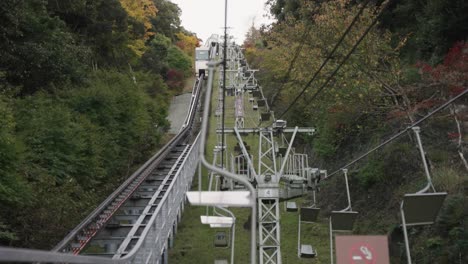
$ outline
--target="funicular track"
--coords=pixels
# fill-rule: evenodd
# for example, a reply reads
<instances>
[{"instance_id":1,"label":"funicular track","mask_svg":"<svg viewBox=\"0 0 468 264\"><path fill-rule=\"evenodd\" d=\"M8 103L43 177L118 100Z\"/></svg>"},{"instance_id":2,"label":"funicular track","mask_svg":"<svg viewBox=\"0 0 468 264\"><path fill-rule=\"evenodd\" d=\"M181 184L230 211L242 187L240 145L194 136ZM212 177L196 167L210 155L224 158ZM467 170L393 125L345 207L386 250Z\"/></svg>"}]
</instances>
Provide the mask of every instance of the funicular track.
<instances>
[{"instance_id":1,"label":"funicular track","mask_svg":"<svg viewBox=\"0 0 468 264\"><path fill-rule=\"evenodd\" d=\"M146 243L144 236L148 235L148 225L154 218L156 211L164 211L164 217L173 215L176 219L160 219L160 221L171 223L180 219L180 209L170 207L165 201L175 202L177 196L184 197L179 193L187 190L176 189L177 194L170 192L180 182L175 182L175 178L186 161L188 156L193 148L195 131L194 122L203 83L203 75L194 83L192 98L187 116L182 128L165 146L134 173L60 242L52 251L56 252L110 257L114 259L123 258L137 246ZM167 242L167 238L159 237L156 238ZM155 227L159 223L152 223ZM183 199L181 205L183 210ZM169 212L176 209L176 212Z\"/></svg>"}]
</instances>

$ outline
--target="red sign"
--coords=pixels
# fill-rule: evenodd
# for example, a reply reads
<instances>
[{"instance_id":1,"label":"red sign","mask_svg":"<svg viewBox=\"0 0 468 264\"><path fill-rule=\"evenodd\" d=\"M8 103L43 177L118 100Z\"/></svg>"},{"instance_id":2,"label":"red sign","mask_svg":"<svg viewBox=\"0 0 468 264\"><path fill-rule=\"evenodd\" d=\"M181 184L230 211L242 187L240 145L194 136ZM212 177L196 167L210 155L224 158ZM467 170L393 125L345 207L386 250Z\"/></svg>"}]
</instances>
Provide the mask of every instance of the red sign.
<instances>
[{"instance_id":1,"label":"red sign","mask_svg":"<svg viewBox=\"0 0 468 264\"><path fill-rule=\"evenodd\" d=\"M386 236L336 236L335 240L336 250L337 264L389 264L388 240Z\"/></svg>"}]
</instances>

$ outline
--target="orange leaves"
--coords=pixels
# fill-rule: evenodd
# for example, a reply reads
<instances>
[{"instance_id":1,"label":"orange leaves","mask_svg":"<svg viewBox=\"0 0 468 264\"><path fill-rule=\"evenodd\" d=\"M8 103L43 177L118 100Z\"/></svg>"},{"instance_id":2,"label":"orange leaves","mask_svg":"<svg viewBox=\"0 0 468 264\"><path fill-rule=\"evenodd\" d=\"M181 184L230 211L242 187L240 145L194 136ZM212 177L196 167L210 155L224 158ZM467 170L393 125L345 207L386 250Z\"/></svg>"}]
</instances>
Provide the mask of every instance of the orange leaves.
<instances>
[{"instance_id":1,"label":"orange leaves","mask_svg":"<svg viewBox=\"0 0 468 264\"><path fill-rule=\"evenodd\" d=\"M175 34L178 40L175 44L188 55L193 58L195 48L200 46L200 42L198 38L194 35L187 35L181 32L179 32Z\"/></svg>"},{"instance_id":2,"label":"orange leaves","mask_svg":"<svg viewBox=\"0 0 468 264\"><path fill-rule=\"evenodd\" d=\"M144 25L145 29L145 33L144 38L147 39L151 36L155 34L155 33L151 31L152 27L150 20L151 18L156 16L158 10L152 0L120 0L122 7L127 11L128 15L132 17Z\"/></svg>"}]
</instances>

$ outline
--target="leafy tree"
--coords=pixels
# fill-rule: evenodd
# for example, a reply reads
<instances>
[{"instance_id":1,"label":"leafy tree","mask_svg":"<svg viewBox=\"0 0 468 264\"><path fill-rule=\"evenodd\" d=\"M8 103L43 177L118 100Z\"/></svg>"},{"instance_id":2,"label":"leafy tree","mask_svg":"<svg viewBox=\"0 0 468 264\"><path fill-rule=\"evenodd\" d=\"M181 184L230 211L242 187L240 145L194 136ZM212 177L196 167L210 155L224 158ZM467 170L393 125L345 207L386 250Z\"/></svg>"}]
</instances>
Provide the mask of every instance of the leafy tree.
<instances>
[{"instance_id":1,"label":"leafy tree","mask_svg":"<svg viewBox=\"0 0 468 264\"><path fill-rule=\"evenodd\" d=\"M157 16L151 20L155 31L164 35L172 40L175 40L175 33L179 32L181 27L180 24L180 17L181 11L179 7L175 4L167 0L153 0L156 6L159 11Z\"/></svg>"},{"instance_id":2,"label":"leafy tree","mask_svg":"<svg viewBox=\"0 0 468 264\"><path fill-rule=\"evenodd\" d=\"M77 41L81 41L83 45L89 46L93 52L93 56L89 63L95 68L103 66L117 66L119 67L126 66L129 61L135 57L135 53L129 48L129 36L128 17L127 13L118 0L104 0L88 1L84 0L70 1L59 1L49 0L47 8L50 13L65 21L70 30L76 34Z\"/></svg>"},{"instance_id":3,"label":"leafy tree","mask_svg":"<svg viewBox=\"0 0 468 264\"><path fill-rule=\"evenodd\" d=\"M175 46L171 46L168 50L168 57L167 55L168 64L169 68L173 68L178 70L182 72L185 76L190 76L192 71L191 72L192 66L192 61L190 57L186 54L179 48Z\"/></svg>"},{"instance_id":4,"label":"leafy tree","mask_svg":"<svg viewBox=\"0 0 468 264\"><path fill-rule=\"evenodd\" d=\"M149 42L148 49L143 55L141 61L141 66L148 70L152 71L154 73L164 75L167 71L169 66L167 61L168 51L171 44L171 40L163 35L161 34L156 34L154 38Z\"/></svg>"},{"instance_id":5,"label":"leafy tree","mask_svg":"<svg viewBox=\"0 0 468 264\"><path fill-rule=\"evenodd\" d=\"M175 34L175 35L178 41L174 44L178 47L188 55L189 57L193 58L194 54L195 48L200 46L199 39L197 38L195 34L187 34L183 32L179 32Z\"/></svg>"},{"instance_id":6,"label":"leafy tree","mask_svg":"<svg viewBox=\"0 0 468 264\"><path fill-rule=\"evenodd\" d=\"M152 24L150 23L150 19L155 17L158 11L153 1L151 0L120 0L122 7L126 10L128 15L144 25L145 30L145 34L144 36L146 40L151 36L155 34L152 30Z\"/></svg>"},{"instance_id":7,"label":"leafy tree","mask_svg":"<svg viewBox=\"0 0 468 264\"><path fill-rule=\"evenodd\" d=\"M20 177L16 170L16 169L21 163L21 151L18 145L14 130L16 123L13 115L13 111L7 102L6 98L0 95L0 243L8 244L18 239L16 232L7 224L9 221L8 215L9 208L17 207L29 200L29 191L25 181Z\"/></svg>"},{"instance_id":8,"label":"leafy tree","mask_svg":"<svg viewBox=\"0 0 468 264\"><path fill-rule=\"evenodd\" d=\"M140 0L136 1L132 0L120 0L120 2L125 10L126 10L131 21L129 31L133 32L133 38L129 46L135 54L139 57L141 57L147 48L145 41L155 34L152 24L150 23L150 19L154 18L158 10L154 4L151 0ZM143 31L141 38L138 33ZM143 26L143 29L140 27Z\"/></svg>"},{"instance_id":9,"label":"leafy tree","mask_svg":"<svg viewBox=\"0 0 468 264\"><path fill-rule=\"evenodd\" d=\"M42 92L30 97L14 100L14 111L5 111L10 131L15 126L15 143L23 145L22 158L13 159L16 152L4 148L3 139L11 138L11 132L0 133L0 153L12 155L11 160L4 158L5 165L0 172L7 176L0 179L1 187L0 194L2 215L10 215L9 219L0 219L6 227L0 227L0 233L10 228L16 232L21 246L48 248L50 244L58 241L80 219L131 173L132 166L143 161L160 142L161 137L168 125L166 118L167 113L166 86L160 82L154 82L151 74L136 72L136 76L139 80L136 85L129 76L115 71L98 71L91 75L90 86L64 90L52 95ZM26 200L27 195L21 196L22 182L29 192L30 200ZM150 97L149 91L158 91L158 98ZM16 175L25 175L23 179L12 177ZM11 120L15 120L17 124L11 124Z\"/></svg>"},{"instance_id":10,"label":"leafy tree","mask_svg":"<svg viewBox=\"0 0 468 264\"><path fill-rule=\"evenodd\" d=\"M13 85L20 86L20 94L31 94L41 89L55 90L54 85L59 85L71 81L77 83L82 80L85 68L82 63L88 58L89 53L87 49L77 44L71 34L67 32L64 24L60 19L48 16L44 1L36 0L28 1L6 0L0 2L0 18L2 22L0 29L0 71L4 73L1 78Z\"/></svg>"},{"instance_id":11,"label":"leafy tree","mask_svg":"<svg viewBox=\"0 0 468 264\"><path fill-rule=\"evenodd\" d=\"M401 2L399 1L395 2L382 18L382 26L389 29L396 34L397 37L406 37L408 41L407 45L402 50L404 58L410 62L414 62L418 60L423 60L428 61L432 64L439 63L443 57L456 41L465 41L468 35L468 3L465 1L441 0L410 0Z\"/></svg>"},{"instance_id":12,"label":"leafy tree","mask_svg":"<svg viewBox=\"0 0 468 264\"><path fill-rule=\"evenodd\" d=\"M49 248L58 241L132 172L135 165L144 161L160 145L162 136L170 125L166 119L169 93L182 88L184 79L191 74L191 55L198 39L180 26L180 9L173 3L163 0L94 0L59 1L51 0L0 0L0 121L0 244L38 248Z\"/></svg>"},{"instance_id":13,"label":"leafy tree","mask_svg":"<svg viewBox=\"0 0 468 264\"><path fill-rule=\"evenodd\" d=\"M300 14L301 0L270 0L266 2L269 5L271 14L275 16L275 18L279 20L279 21L283 21L285 20L287 16L292 16L297 19L301 18L300 17Z\"/></svg>"}]
</instances>

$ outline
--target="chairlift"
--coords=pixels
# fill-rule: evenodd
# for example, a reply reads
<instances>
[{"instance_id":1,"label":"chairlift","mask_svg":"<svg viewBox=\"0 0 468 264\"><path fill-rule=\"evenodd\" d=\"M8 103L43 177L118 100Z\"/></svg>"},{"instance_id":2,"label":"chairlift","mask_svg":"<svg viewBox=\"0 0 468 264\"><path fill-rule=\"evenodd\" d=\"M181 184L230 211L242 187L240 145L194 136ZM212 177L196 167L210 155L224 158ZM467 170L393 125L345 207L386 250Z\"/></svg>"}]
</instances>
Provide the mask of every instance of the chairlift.
<instances>
[{"instance_id":1,"label":"chairlift","mask_svg":"<svg viewBox=\"0 0 468 264\"><path fill-rule=\"evenodd\" d=\"M253 97L257 97L258 98L262 97L262 95L260 91L258 90L253 90L252 93Z\"/></svg>"},{"instance_id":2,"label":"chairlift","mask_svg":"<svg viewBox=\"0 0 468 264\"><path fill-rule=\"evenodd\" d=\"M300 210L298 224L298 256L301 258L313 258L317 256L317 252L315 248L310 244L302 244L301 241L301 227L303 222L306 223L311 223L316 222L320 211L320 208L316 208L315 205L311 207L301 207Z\"/></svg>"},{"instance_id":3,"label":"chairlift","mask_svg":"<svg viewBox=\"0 0 468 264\"><path fill-rule=\"evenodd\" d=\"M418 192L409 194L405 194L400 206L400 211L406 251L408 264L412 263L410 252L409 241L407 231L407 226L425 225L434 223L439 212L447 195L447 192L437 192L433 186L422 143L420 136L420 127L412 127L413 130L416 136L418 146L425 171L427 182L426 186ZM431 190L434 192L427 192Z\"/></svg>"},{"instance_id":4,"label":"chairlift","mask_svg":"<svg viewBox=\"0 0 468 264\"><path fill-rule=\"evenodd\" d=\"M235 145L234 148L234 152L238 153L241 152L241 149L239 145Z\"/></svg>"},{"instance_id":5,"label":"chairlift","mask_svg":"<svg viewBox=\"0 0 468 264\"><path fill-rule=\"evenodd\" d=\"M231 264L235 263L234 262L234 252L235 230L235 222L236 220L234 216L230 211L225 208L221 207L217 207L215 205L213 212L218 216L200 216L201 222L203 224L209 224L211 228L217 228L230 229L230 235L223 231L216 232L214 239L214 247L223 247L225 248L231 246ZM216 210L216 208L220 209L222 211L231 215L230 217L220 215ZM232 241L229 244L229 235Z\"/></svg>"},{"instance_id":6,"label":"chairlift","mask_svg":"<svg viewBox=\"0 0 468 264\"><path fill-rule=\"evenodd\" d=\"M319 171L321 176L323 176L323 179L326 179L328 177L327 170L321 170Z\"/></svg>"},{"instance_id":7,"label":"chairlift","mask_svg":"<svg viewBox=\"0 0 468 264\"><path fill-rule=\"evenodd\" d=\"M287 149L287 147L278 147L277 150L277 154L282 156L283 157L285 156Z\"/></svg>"},{"instance_id":8,"label":"chairlift","mask_svg":"<svg viewBox=\"0 0 468 264\"><path fill-rule=\"evenodd\" d=\"M307 182L307 186L309 188L307 189L318 190L318 183L320 182L321 178L321 176L318 168L305 168L304 170L304 174Z\"/></svg>"},{"instance_id":9,"label":"chairlift","mask_svg":"<svg viewBox=\"0 0 468 264\"><path fill-rule=\"evenodd\" d=\"M300 247L300 257L303 258L313 258L317 256L317 251L311 246L313 245L307 244L301 244Z\"/></svg>"},{"instance_id":10,"label":"chairlift","mask_svg":"<svg viewBox=\"0 0 468 264\"><path fill-rule=\"evenodd\" d=\"M286 211L289 212L294 212L298 211L298 208L296 202L286 202Z\"/></svg>"},{"instance_id":11,"label":"chairlift","mask_svg":"<svg viewBox=\"0 0 468 264\"><path fill-rule=\"evenodd\" d=\"M286 128L287 124L288 123L284 120L278 119L277 121L276 119L272 125L273 128L276 129L282 129Z\"/></svg>"},{"instance_id":12,"label":"chairlift","mask_svg":"<svg viewBox=\"0 0 468 264\"><path fill-rule=\"evenodd\" d=\"M229 245L228 240L228 236L225 231L220 231L215 234L214 245L216 247L228 247Z\"/></svg>"},{"instance_id":13,"label":"chairlift","mask_svg":"<svg viewBox=\"0 0 468 264\"><path fill-rule=\"evenodd\" d=\"M358 212L352 211L351 201L347 173L348 169L342 169L345 178L345 182L348 204L348 205L345 209L338 211L332 211L329 220L330 249L330 259L332 264L334 263L333 256L333 232L337 231L348 232L353 230L354 223L357 217Z\"/></svg>"},{"instance_id":14,"label":"chairlift","mask_svg":"<svg viewBox=\"0 0 468 264\"><path fill-rule=\"evenodd\" d=\"M345 232L354 230L353 229L354 223L357 217L358 213L359 212L351 211L332 211L330 216L331 220L331 224L334 232L336 231L340 231Z\"/></svg>"},{"instance_id":15,"label":"chairlift","mask_svg":"<svg viewBox=\"0 0 468 264\"><path fill-rule=\"evenodd\" d=\"M312 198L313 196L313 202L312 206L308 207L301 207L300 212L298 216L298 256L301 258L313 258L317 256L317 251L312 245L308 244L301 244L301 228L302 222L309 223L313 223L317 221L320 210L320 208L316 207L316 196L315 189L313 189Z\"/></svg>"},{"instance_id":16,"label":"chairlift","mask_svg":"<svg viewBox=\"0 0 468 264\"><path fill-rule=\"evenodd\" d=\"M266 103L265 99L258 99L257 102L258 106L262 107L266 105Z\"/></svg>"},{"instance_id":17,"label":"chairlift","mask_svg":"<svg viewBox=\"0 0 468 264\"><path fill-rule=\"evenodd\" d=\"M267 121L269 120L271 116L271 112L263 112L265 113L261 113L260 116L260 121L265 122L263 121Z\"/></svg>"},{"instance_id":18,"label":"chairlift","mask_svg":"<svg viewBox=\"0 0 468 264\"><path fill-rule=\"evenodd\" d=\"M423 193L405 194L402 202L404 213L405 218L406 226L411 226L433 224L435 221L438 214L439 210L442 206L445 198L448 194L445 192L441 192L437 193Z\"/></svg>"}]
</instances>

